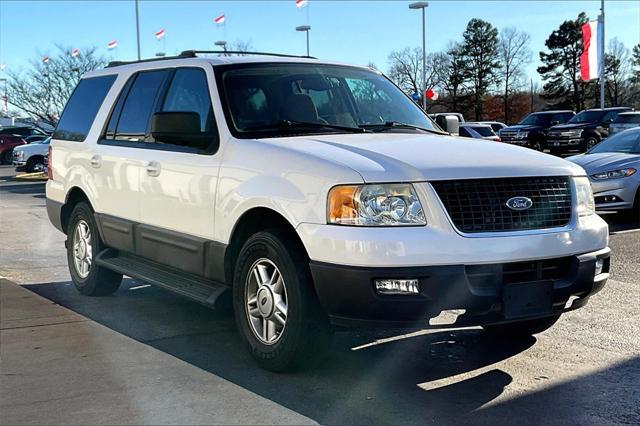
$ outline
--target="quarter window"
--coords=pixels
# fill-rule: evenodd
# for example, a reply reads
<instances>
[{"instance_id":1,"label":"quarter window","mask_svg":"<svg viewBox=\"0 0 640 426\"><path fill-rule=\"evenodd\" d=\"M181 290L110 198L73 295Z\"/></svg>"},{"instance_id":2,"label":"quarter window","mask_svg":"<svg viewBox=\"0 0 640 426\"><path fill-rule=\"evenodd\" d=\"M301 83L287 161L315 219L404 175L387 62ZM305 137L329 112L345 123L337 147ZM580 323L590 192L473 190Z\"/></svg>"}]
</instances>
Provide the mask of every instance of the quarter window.
<instances>
[{"instance_id":1,"label":"quarter window","mask_svg":"<svg viewBox=\"0 0 640 426\"><path fill-rule=\"evenodd\" d=\"M96 115L116 77L115 75L109 75L105 76L88 78L81 80L67 103L59 122L53 135L54 139L82 142L86 139L88 133L92 125Z\"/></svg>"}]
</instances>

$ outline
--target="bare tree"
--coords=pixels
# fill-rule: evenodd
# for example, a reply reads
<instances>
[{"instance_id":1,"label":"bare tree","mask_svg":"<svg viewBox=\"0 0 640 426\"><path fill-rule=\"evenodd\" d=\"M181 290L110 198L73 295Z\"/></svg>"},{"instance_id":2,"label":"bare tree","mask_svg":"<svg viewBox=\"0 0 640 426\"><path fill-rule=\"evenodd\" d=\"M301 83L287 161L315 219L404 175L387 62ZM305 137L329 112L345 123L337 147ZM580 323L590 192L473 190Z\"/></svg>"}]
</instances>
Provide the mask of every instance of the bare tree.
<instances>
[{"instance_id":1,"label":"bare tree","mask_svg":"<svg viewBox=\"0 0 640 426\"><path fill-rule=\"evenodd\" d=\"M10 72L9 76L7 100L9 104L36 119L55 125L69 97L83 74L106 65L106 58L95 55L96 47L79 50L78 55L72 56L72 49L60 46L56 46L58 51L55 56L50 55L45 63L44 56L30 62L30 67L22 72Z\"/></svg>"},{"instance_id":2,"label":"bare tree","mask_svg":"<svg viewBox=\"0 0 640 426\"><path fill-rule=\"evenodd\" d=\"M228 50L232 51L243 52L248 52L254 50L253 44L252 44L251 40L243 40L239 39L234 42L230 43L228 47Z\"/></svg>"},{"instance_id":3,"label":"bare tree","mask_svg":"<svg viewBox=\"0 0 640 426\"><path fill-rule=\"evenodd\" d=\"M610 105L614 106L618 106L625 103L630 94L630 83L629 74L631 64L629 58L629 50L616 37L609 41L608 51L606 53L605 79L606 77L606 90Z\"/></svg>"},{"instance_id":4,"label":"bare tree","mask_svg":"<svg viewBox=\"0 0 640 426\"><path fill-rule=\"evenodd\" d=\"M532 53L529 47L531 38L528 33L522 32L513 27L509 27L501 30L498 50L501 66L501 72L503 92L503 97L504 119L506 123L510 121L509 101L511 94L519 88L522 84L522 78L524 74L524 68L532 61Z\"/></svg>"},{"instance_id":5,"label":"bare tree","mask_svg":"<svg viewBox=\"0 0 640 426\"><path fill-rule=\"evenodd\" d=\"M424 95L421 90L422 74L422 48L406 48L402 50L391 52L388 59L390 66L388 76L406 93L410 95L416 92L420 96ZM448 60L446 54L438 52L427 54L426 83L427 88L433 88L438 89L442 86L447 74L447 66Z\"/></svg>"}]
</instances>

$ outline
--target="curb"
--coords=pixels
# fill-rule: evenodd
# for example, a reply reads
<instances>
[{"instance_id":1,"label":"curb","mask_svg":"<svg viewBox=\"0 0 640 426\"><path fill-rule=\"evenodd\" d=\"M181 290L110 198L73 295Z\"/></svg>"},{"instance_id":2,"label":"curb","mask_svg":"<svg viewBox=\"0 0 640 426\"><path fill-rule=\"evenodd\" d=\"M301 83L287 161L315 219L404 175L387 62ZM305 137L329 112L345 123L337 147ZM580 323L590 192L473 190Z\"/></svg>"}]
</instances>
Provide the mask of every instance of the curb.
<instances>
[{"instance_id":1,"label":"curb","mask_svg":"<svg viewBox=\"0 0 640 426\"><path fill-rule=\"evenodd\" d=\"M47 177L46 173L42 172L38 172L36 173L25 173L16 175L12 180L17 181L46 181Z\"/></svg>"}]
</instances>

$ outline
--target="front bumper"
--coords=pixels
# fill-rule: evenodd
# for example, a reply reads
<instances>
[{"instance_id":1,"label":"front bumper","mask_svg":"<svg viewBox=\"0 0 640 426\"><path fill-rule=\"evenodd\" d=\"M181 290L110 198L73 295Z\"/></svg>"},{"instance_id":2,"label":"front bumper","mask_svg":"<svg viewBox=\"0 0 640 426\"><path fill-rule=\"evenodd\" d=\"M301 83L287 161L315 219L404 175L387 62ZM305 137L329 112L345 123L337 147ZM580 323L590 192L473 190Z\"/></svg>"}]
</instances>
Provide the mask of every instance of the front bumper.
<instances>
[{"instance_id":1,"label":"front bumper","mask_svg":"<svg viewBox=\"0 0 640 426\"><path fill-rule=\"evenodd\" d=\"M591 180L596 206L596 210L601 211L613 211L624 210L633 208L638 188L638 182L632 178L597 180Z\"/></svg>"},{"instance_id":2,"label":"front bumper","mask_svg":"<svg viewBox=\"0 0 640 426\"><path fill-rule=\"evenodd\" d=\"M581 138L558 138L550 137L547 143L547 147L551 149L565 151L583 150L584 140Z\"/></svg>"},{"instance_id":3,"label":"front bumper","mask_svg":"<svg viewBox=\"0 0 640 426\"><path fill-rule=\"evenodd\" d=\"M437 317L442 311L455 310L466 310L456 320L444 327L460 327L493 324L554 315L583 306L590 296L601 290L609 277L610 249L606 248L598 251L552 259L478 265L451 265L408 267L355 267L311 261L310 265L315 287L321 304L328 313L333 324L340 326L359 326L421 328L430 328L429 319ZM374 280L381 278L407 278L419 280L419 295L380 295L375 291ZM595 265L598 258L603 260L603 272L595 276Z\"/></svg>"}]
</instances>

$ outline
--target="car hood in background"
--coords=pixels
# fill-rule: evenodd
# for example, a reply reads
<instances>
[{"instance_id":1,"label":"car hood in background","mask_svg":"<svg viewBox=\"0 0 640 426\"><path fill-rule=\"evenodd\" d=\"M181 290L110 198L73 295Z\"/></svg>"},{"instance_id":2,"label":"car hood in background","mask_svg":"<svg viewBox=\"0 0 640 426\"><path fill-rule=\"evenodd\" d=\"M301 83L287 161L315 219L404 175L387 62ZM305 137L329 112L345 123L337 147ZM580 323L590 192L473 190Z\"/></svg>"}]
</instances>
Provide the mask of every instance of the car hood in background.
<instances>
[{"instance_id":1,"label":"car hood in background","mask_svg":"<svg viewBox=\"0 0 640 426\"><path fill-rule=\"evenodd\" d=\"M583 129L593 125L596 123L592 123L588 122L590 123L580 123L562 124L554 126L549 129L551 131L563 131L572 130Z\"/></svg>"},{"instance_id":2,"label":"car hood in background","mask_svg":"<svg viewBox=\"0 0 640 426\"><path fill-rule=\"evenodd\" d=\"M594 154L584 154L571 157L568 160L583 167L589 175L595 174L595 173L620 169L630 167L640 168L640 154L612 153L596 153Z\"/></svg>"},{"instance_id":3,"label":"car hood in background","mask_svg":"<svg viewBox=\"0 0 640 426\"><path fill-rule=\"evenodd\" d=\"M366 182L391 182L505 177L528 176L553 176L586 175L581 167L556 157L528 149L486 140L424 134L402 134L380 133L374 134L323 135L304 137L295 137L261 140L275 145L345 165L358 172Z\"/></svg>"},{"instance_id":4,"label":"car hood in background","mask_svg":"<svg viewBox=\"0 0 640 426\"><path fill-rule=\"evenodd\" d=\"M538 130L542 128L543 128L543 126L533 125L525 125L517 124L519 125L514 125L506 127L500 130L501 131L529 131Z\"/></svg>"}]
</instances>

